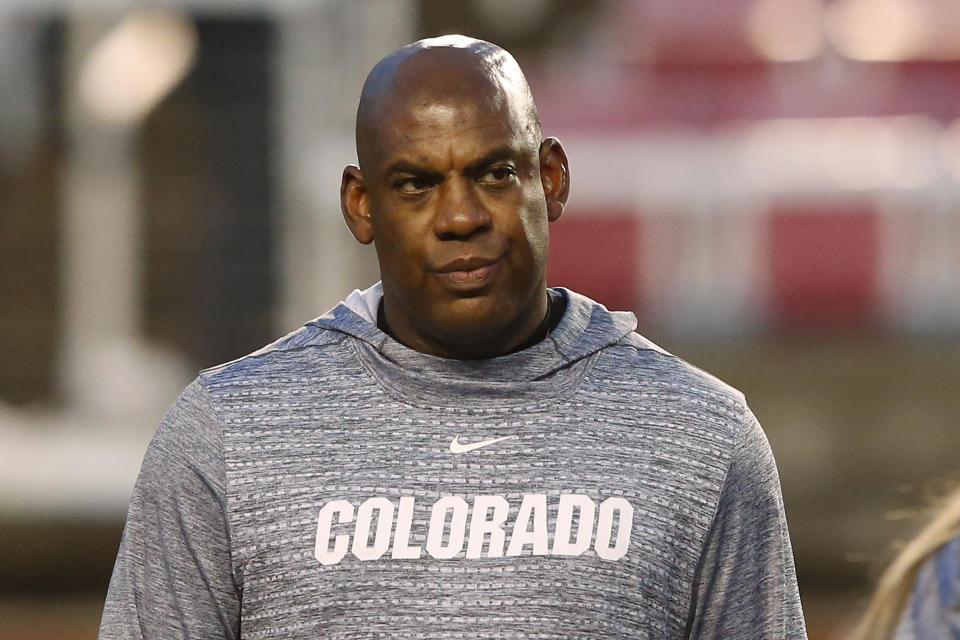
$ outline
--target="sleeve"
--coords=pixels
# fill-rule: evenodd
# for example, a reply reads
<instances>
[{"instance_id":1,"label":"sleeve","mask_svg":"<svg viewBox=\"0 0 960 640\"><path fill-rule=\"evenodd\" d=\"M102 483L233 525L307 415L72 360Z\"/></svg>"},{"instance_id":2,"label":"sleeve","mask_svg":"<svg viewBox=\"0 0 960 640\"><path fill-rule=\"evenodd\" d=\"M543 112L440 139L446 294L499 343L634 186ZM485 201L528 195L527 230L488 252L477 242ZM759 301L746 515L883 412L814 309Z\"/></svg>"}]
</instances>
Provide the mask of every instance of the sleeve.
<instances>
[{"instance_id":1,"label":"sleeve","mask_svg":"<svg viewBox=\"0 0 960 640\"><path fill-rule=\"evenodd\" d=\"M902 614L894 636L895 640L922 640L942 638L960 638L960 535L957 535L940 548L921 565L912 591Z\"/></svg>"},{"instance_id":2,"label":"sleeve","mask_svg":"<svg viewBox=\"0 0 960 640\"><path fill-rule=\"evenodd\" d=\"M777 640L807 638L797 584L795 568L775 462L768 442L756 418L747 410L731 459L712 526L707 536L699 565L694 589L688 637L699 639Z\"/></svg>"},{"instance_id":3,"label":"sleeve","mask_svg":"<svg viewBox=\"0 0 960 640\"><path fill-rule=\"evenodd\" d=\"M99 633L100 640L117 639L238 638L242 587L233 570L225 493L225 479L220 426L200 379L188 386L160 424L148 448L132 496L124 532L108 590Z\"/></svg>"}]
</instances>

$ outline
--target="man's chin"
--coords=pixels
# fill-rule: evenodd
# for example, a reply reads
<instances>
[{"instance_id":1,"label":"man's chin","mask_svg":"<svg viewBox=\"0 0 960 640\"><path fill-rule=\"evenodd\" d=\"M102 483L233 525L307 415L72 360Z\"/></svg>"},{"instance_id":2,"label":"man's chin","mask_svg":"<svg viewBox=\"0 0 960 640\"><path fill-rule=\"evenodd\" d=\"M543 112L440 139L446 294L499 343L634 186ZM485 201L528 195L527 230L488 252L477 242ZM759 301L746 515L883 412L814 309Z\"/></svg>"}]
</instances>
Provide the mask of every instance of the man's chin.
<instances>
[{"instance_id":1,"label":"man's chin","mask_svg":"<svg viewBox=\"0 0 960 640\"><path fill-rule=\"evenodd\" d=\"M454 341L461 344L481 343L502 333L511 322L515 312L502 303L499 304L484 295L457 300L446 306L442 313L436 315L432 322L438 335L444 337L446 341Z\"/></svg>"},{"instance_id":2,"label":"man's chin","mask_svg":"<svg viewBox=\"0 0 960 640\"><path fill-rule=\"evenodd\" d=\"M431 332L441 342L451 347L479 347L503 340L510 331L510 327L516 320L516 309L512 306L482 296L460 299L446 305L442 309L435 307L433 316L430 320Z\"/></svg>"}]
</instances>

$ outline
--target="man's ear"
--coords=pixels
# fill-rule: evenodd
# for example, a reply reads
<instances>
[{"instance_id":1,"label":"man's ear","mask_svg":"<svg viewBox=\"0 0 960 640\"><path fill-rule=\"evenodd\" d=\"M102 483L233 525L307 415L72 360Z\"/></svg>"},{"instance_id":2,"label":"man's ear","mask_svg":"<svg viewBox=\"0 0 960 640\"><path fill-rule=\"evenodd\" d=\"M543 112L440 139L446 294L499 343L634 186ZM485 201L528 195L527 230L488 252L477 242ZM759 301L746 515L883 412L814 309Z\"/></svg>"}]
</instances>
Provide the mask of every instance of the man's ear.
<instances>
[{"instance_id":1,"label":"man's ear","mask_svg":"<svg viewBox=\"0 0 960 640\"><path fill-rule=\"evenodd\" d=\"M362 171L356 165L348 165L343 172L340 190L340 203L342 213L347 225L357 241L363 244L370 244L373 240L373 234L370 216L369 196L363 181Z\"/></svg>"},{"instance_id":2,"label":"man's ear","mask_svg":"<svg viewBox=\"0 0 960 640\"><path fill-rule=\"evenodd\" d=\"M548 221L553 222L560 218L569 196L570 184L570 176L568 159L559 140L553 137L548 137L541 143L539 151L540 174L547 205Z\"/></svg>"}]
</instances>

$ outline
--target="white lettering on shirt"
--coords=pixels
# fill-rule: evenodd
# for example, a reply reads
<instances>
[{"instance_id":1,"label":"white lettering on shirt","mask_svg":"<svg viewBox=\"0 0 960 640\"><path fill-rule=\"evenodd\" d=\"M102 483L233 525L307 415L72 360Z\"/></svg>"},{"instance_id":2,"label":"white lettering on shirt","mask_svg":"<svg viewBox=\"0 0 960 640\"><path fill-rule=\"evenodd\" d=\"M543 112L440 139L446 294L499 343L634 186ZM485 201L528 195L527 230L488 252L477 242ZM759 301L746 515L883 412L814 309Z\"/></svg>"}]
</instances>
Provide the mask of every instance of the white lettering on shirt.
<instances>
[{"instance_id":1,"label":"white lettering on shirt","mask_svg":"<svg viewBox=\"0 0 960 640\"><path fill-rule=\"evenodd\" d=\"M389 558L397 560L419 559L425 554L437 560L492 558L507 556L579 556L589 553L590 549L602 560L618 561L628 553L632 533L634 508L624 497L606 497L598 506L595 500L585 494L564 494L555 499L555 521L549 519L548 496L544 494L524 494L516 508L516 516L510 521L511 503L502 495L477 495L469 502L461 496L443 496L430 505L417 505L414 496L401 496L398 504L384 496L369 497L356 508L347 500L332 500L321 507L318 517L314 557L324 565L334 565L343 561L349 551L357 560L370 561L382 559L390 548Z\"/></svg>"}]
</instances>

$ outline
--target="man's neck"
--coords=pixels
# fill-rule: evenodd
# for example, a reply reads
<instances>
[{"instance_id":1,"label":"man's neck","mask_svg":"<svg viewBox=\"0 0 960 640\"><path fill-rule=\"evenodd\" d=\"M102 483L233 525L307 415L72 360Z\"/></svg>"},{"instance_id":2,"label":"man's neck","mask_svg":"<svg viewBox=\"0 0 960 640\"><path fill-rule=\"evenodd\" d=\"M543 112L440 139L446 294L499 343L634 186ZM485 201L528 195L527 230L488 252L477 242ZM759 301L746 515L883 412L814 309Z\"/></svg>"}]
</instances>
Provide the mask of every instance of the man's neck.
<instances>
[{"instance_id":1,"label":"man's neck","mask_svg":"<svg viewBox=\"0 0 960 640\"><path fill-rule=\"evenodd\" d=\"M565 312L567 304L566 296L558 292L547 290L547 310L542 321L536 327L525 340L515 347L497 355L505 355L529 348L543 340L556 328ZM376 322L379 329L399 342L407 344L392 331L388 322L383 298L381 298L377 310ZM475 358L461 358L465 359L477 359Z\"/></svg>"}]
</instances>

